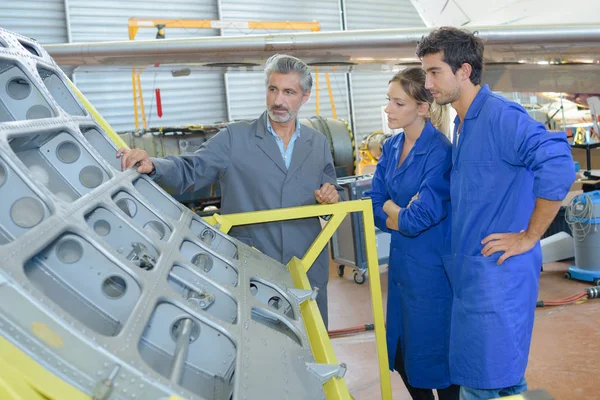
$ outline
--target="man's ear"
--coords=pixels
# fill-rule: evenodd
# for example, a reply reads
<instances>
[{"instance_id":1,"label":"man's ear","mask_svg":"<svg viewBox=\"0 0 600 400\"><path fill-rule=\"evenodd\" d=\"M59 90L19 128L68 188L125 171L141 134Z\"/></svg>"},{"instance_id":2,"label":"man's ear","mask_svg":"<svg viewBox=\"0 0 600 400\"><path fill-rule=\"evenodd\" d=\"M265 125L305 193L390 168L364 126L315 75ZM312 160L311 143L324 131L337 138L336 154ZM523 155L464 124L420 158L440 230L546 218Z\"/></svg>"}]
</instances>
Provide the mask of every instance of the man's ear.
<instances>
[{"instance_id":1,"label":"man's ear","mask_svg":"<svg viewBox=\"0 0 600 400\"><path fill-rule=\"evenodd\" d=\"M307 102L310 97L311 91L310 90L306 91L303 95L302 100L302 105L303 105Z\"/></svg>"},{"instance_id":2,"label":"man's ear","mask_svg":"<svg viewBox=\"0 0 600 400\"><path fill-rule=\"evenodd\" d=\"M463 63L461 67L462 74L461 76L462 80L469 80L472 72L472 66L468 63Z\"/></svg>"}]
</instances>

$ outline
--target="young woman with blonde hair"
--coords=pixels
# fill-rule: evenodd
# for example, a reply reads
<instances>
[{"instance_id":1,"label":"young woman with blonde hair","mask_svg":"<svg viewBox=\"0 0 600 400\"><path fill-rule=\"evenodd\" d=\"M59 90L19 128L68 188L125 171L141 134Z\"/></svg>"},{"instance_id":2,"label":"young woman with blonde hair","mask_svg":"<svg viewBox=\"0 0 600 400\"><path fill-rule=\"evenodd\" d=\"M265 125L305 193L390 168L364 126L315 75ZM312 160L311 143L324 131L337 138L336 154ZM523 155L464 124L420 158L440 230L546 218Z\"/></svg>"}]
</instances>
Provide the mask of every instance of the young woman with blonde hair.
<instances>
[{"instance_id":1,"label":"young woman with blonde hair","mask_svg":"<svg viewBox=\"0 0 600 400\"><path fill-rule=\"evenodd\" d=\"M385 110L388 116L388 124L391 129L403 128L402 132L386 140L377 166L369 196L372 197L376 226L392 234L388 277L387 336L390 369L398 371L413 399L434 400L433 389L437 389L439 400L459 400L459 388L450 384L448 368L448 350L452 293L441 258L450 250L450 198L451 144L443 132L448 131L448 118L443 108L435 108L431 94L425 88L425 72L419 68L408 68L395 75L388 84L388 103Z\"/></svg>"}]
</instances>

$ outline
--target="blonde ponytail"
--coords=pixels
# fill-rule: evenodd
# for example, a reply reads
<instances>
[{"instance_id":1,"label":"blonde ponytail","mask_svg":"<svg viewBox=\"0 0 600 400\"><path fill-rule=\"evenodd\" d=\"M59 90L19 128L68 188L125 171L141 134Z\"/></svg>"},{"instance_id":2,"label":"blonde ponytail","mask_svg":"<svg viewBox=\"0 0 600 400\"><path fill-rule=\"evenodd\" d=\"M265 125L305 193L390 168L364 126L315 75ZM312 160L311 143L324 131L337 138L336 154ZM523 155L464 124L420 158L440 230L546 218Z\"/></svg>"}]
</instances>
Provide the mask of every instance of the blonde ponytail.
<instances>
[{"instance_id":1,"label":"blonde ponytail","mask_svg":"<svg viewBox=\"0 0 600 400\"><path fill-rule=\"evenodd\" d=\"M430 105L430 110L428 116L433 126L440 131L450 139L450 113L448 108L449 106L448 104L444 105L439 105L433 101Z\"/></svg>"}]
</instances>

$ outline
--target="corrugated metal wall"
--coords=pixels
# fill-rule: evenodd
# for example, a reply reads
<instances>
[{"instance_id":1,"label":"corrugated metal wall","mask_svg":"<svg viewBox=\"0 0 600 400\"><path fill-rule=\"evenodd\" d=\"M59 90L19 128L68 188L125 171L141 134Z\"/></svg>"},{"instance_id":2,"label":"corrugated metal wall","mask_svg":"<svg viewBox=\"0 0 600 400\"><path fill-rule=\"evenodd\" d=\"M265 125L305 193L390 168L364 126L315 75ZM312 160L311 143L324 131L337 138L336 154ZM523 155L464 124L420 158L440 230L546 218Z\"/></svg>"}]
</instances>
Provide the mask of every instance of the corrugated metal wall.
<instances>
[{"instance_id":1,"label":"corrugated metal wall","mask_svg":"<svg viewBox=\"0 0 600 400\"><path fill-rule=\"evenodd\" d=\"M366 2L362 0L344 0L346 26L347 30L424 27L425 25L410 0L379 0L375 2ZM381 116L381 106L386 104L387 83L395 72L388 71L379 73L353 73L351 78L352 82L355 125L355 135L360 139L377 130L382 129Z\"/></svg>"},{"instance_id":2,"label":"corrugated metal wall","mask_svg":"<svg viewBox=\"0 0 600 400\"><path fill-rule=\"evenodd\" d=\"M381 107L386 105L386 96L388 83L395 72L382 72L380 73L354 73L351 78L353 91L353 100L355 119L355 133L357 138L361 138L377 130L381 130L382 126Z\"/></svg>"},{"instance_id":3,"label":"corrugated metal wall","mask_svg":"<svg viewBox=\"0 0 600 400\"><path fill-rule=\"evenodd\" d=\"M222 75L218 73L198 73L194 71L188 76L173 78L169 71L156 72L151 66L141 74L146 115L150 126L176 125L195 123L212 123L226 120L226 108ZM145 18L190 19L217 19L217 6L215 1L181 0L168 3L158 0L99 1L81 0L69 0L69 8L72 42L84 42L116 40L128 40L127 20L131 17ZM127 71L120 72L86 73L76 71L74 78L79 88L98 110L117 131L133 129L134 125L131 73ZM166 38L177 38L195 36L214 36L218 34L218 30L166 29ZM163 108L162 119L157 116L154 92L155 88L160 88ZM140 29L135 39L153 39L156 34L156 29Z\"/></svg>"},{"instance_id":4,"label":"corrugated metal wall","mask_svg":"<svg viewBox=\"0 0 600 400\"><path fill-rule=\"evenodd\" d=\"M110 0L68 0L70 17L71 31L74 42L86 42L124 40L128 39L127 21L130 17L174 19L182 18L191 19L216 19L217 13L217 6L215 0L180 0L168 2L157 0L124 0L120 1ZM212 36L217 35L217 30L167 29L167 37ZM155 29L140 29L135 39L150 39L155 37L156 33Z\"/></svg>"},{"instance_id":5,"label":"corrugated metal wall","mask_svg":"<svg viewBox=\"0 0 600 400\"><path fill-rule=\"evenodd\" d=\"M414 27L424 27L425 25L410 0L378 0L373 2L369 2L361 0L344 0L345 6L346 26L346 30L373 29L403 28Z\"/></svg>"},{"instance_id":6,"label":"corrugated metal wall","mask_svg":"<svg viewBox=\"0 0 600 400\"><path fill-rule=\"evenodd\" d=\"M0 27L13 31L25 36L31 37L37 40L42 44L59 43L63 43L67 42L67 29L64 5L64 0L0 0Z\"/></svg>"},{"instance_id":7,"label":"corrugated metal wall","mask_svg":"<svg viewBox=\"0 0 600 400\"><path fill-rule=\"evenodd\" d=\"M338 0L291 0L284 3L278 0L221 0L222 20L254 21L319 21L321 31L337 31L341 29L340 9ZM227 79L229 91L229 100L232 119L254 119L265 110L265 82L263 73L232 73L227 73ZM347 88L345 77L340 74L331 74L330 78L338 118L349 120L349 114L347 104ZM319 74L320 80L320 116L331 117L332 113L324 74ZM315 94L315 87L313 83L313 91L309 100L302 108L300 114L302 118L315 115L316 111ZM255 31L235 29L224 29L224 35L237 35L249 33L259 34L270 33L266 31ZM313 82L315 78L313 73Z\"/></svg>"}]
</instances>

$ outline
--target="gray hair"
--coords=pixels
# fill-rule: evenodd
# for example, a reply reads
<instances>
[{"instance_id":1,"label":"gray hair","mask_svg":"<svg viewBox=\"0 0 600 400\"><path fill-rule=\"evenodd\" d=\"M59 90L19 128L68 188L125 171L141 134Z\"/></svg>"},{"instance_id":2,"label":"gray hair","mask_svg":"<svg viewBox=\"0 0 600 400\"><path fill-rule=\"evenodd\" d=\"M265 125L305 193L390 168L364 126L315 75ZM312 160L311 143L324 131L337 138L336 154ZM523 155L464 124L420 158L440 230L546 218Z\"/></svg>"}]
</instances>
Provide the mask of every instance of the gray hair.
<instances>
[{"instance_id":1,"label":"gray hair","mask_svg":"<svg viewBox=\"0 0 600 400\"><path fill-rule=\"evenodd\" d=\"M301 87L304 93L311 90L313 81L312 80L312 76L309 67L301 60L293 56L276 54L268 59L265 65L265 81L268 86L270 76L272 72L286 74L294 72L299 74L301 79L300 80Z\"/></svg>"}]
</instances>

